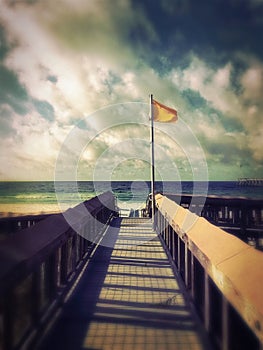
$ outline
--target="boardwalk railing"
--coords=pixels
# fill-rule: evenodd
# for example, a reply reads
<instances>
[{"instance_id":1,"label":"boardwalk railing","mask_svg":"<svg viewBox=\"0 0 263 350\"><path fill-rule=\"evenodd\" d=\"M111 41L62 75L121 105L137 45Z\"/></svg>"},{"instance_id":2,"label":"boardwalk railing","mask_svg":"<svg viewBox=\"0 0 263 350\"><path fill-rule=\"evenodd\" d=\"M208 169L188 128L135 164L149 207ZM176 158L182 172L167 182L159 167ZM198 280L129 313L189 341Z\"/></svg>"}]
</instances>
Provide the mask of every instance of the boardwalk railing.
<instances>
[{"instance_id":1,"label":"boardwalk railing","mask_svg":"<svg viewBox=\"0 0 263 350\"><path fill-rule=\"evenodd\" d=\"M93 249L99 241L104 231L105 226L115 213L115 199L112 193L107 192L66 211L66 217L76 217L75 224L81 234L80 235L72 228L62 214L51 215L46 219L3 240L0 245L0 350L6 350L28 348L37 341L47 323L51 321L68 294L84 267Z\"/></svg>"},{"instance_id":2,"label":"boardwalk railing","mask_svg":"<svg viewBox=\"0 0 263 350\"><path fill-rule=\"evenodd\" d=\"M13 216L9 216L1 217L0 220L0 239L4 239L6 236L14 233L23 229L28 228L45 219L54 214L39 214L35 215L29 215Z\"/></svg>"},{"instance_id":3,"label":"boardwalk railing","mask_svg":"<svg viewBox=\"0 0 263 350\"><path fill-rule=\"evenodd\" d=\"M244 241L253 243L258 249L263 249L263 201L259 199L233 198L229 197L221 197L209 196L205 197L201 196L166 194L164 195L179 205L207 219L207 220L215 225L220 227L226 231L235 235ZM146 212L151 212L151 203L148 198L146 206Z\"/></svg>"},{"instance_id":4,"label":"boardwalk railing","mask_svg":"<svg viewBox=\"0 0 263 350\"><path fill-rule=\"evenodd\" d=\"M210 221L218 225L227 225L235 227L239 227L244 231L251 229L263 230L263 201L259 199L254 199L240 198L208 196L203 200L197 196L195 196L195 203L201 202L201 213L197 205L191 206L191 211L196 211L196 212ZM192 199L192 195L177 195L167 194L166 196L185 208L189 209L193 201Z\"/></svg>"},{"instance_id":5,"label":"boardwalk railing","mask_svg":"<svg viewBox=\"0 0 263 350\"><path fill-rule=\"evenodd\" d=\"M263 253L249 246L236 237L209 223L206 219L199 217L162 195L156 195L156 205L155 228L162 238L190 294L201 319L204 323L206 330L210 334L216 348L226 350L262 349L263 337L263 301L262 294L263 268Z\"/></svg>"},{"instance_id":6,"label":"boardwalk railing","mask_svg":"<svg viewBox=\"0 0 263 350\"><path fill-rule=\"evenodd\" d=\"M261 178L239 178L238 181L238 185L243 186L263 186L263 179Z\"/></svg>"}]
</instances>

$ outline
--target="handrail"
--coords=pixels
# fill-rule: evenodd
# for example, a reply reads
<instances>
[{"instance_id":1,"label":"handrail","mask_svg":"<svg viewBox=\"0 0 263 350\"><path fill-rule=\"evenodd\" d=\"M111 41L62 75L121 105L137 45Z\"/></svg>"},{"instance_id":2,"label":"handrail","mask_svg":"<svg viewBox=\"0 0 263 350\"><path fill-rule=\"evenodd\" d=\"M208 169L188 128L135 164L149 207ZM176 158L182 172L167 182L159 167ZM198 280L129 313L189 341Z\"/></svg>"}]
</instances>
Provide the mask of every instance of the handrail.
<instances>
[{"instance_id":1,"label":"handrail","mask_svg":"<svg viewBox=\"0 0 263 350\"><path fill-rule=\"evenodd\" d=\"M12 233L14 233L23 229L28 228L45 219L49 217L50 216L55 215L55 213L50 213L48 214L36 214L22 215L8 216L4 216L0 218L0 238L1 240L6 238L6 237Z\"/></svg>"},{"instance_id":2,"label":"handrail","mask_svg":"<svg viewBox=\"0 0 263 350\"><path fill-rule=\"evenodd\" d=\"M195 207L197 213L211 221L217 224L224 223L231 223L237 225L239 225L245 229L247 227L262 227L263 221L262 213L263 205L262 199L253 199L240 197L220 196L199 196L185 195L165 194L165 196L176 202L178 204L193 211ZM202 205L198 209L198 203ZM191 206L192 202L197 204Z\"/></svg>"},{"instance_id":3,"label":"handrail","mask_svg":"<svg viewBox=\"0 0 263 350\"><path fill-rule=\"evenodd\" d=\"M204 322L206 329L213 337L217 346L221 349L260 349L263 343L263 308L262 291L263 269L263 253L256 250L246 244L236 237L211 224L205 219L194 214L162 195L156 195L156 206L157 213L155 221L156 229L163 239L192 297L201 318Z\"/></svg>"},{"instance_id":4,"label":"handrail","mask_svg":"<svg viewBox=\"0 0 263 350\"><path fill-rule=\"evenodd\" d=\"M175 194L168 193L164 195L179 205L205 218L210 222L217 226L221 227L226 231L235 235L247 243L254 244L259 249L263 249L262 245L263 235L263 199L252 199L239 197L235 198L226 196L207 196L207 197L199 195ZM150 216L151 206L149 199L147 199L145 212L145 216Z\"/></svg>"},{"instance_id":5,"label":"handrail","mask_svg":"<svg viewBox=\"0 0 263 350\"><path fill-rule=\"evenodd\" d=\"M7 350L27 348L28 344L34 343L61 304L85 265L87 260L103 233L105 226L116 212L115 198L111 192L107 192L80 204L62 214L54 214L34 225L6 238L0 245L0 319L4 320L0 324L0 350ZM72 226L65 218L72 216L75 220ZM76 232L76 228L81 231L81 235Z\"/></svg>"}]
</instances>

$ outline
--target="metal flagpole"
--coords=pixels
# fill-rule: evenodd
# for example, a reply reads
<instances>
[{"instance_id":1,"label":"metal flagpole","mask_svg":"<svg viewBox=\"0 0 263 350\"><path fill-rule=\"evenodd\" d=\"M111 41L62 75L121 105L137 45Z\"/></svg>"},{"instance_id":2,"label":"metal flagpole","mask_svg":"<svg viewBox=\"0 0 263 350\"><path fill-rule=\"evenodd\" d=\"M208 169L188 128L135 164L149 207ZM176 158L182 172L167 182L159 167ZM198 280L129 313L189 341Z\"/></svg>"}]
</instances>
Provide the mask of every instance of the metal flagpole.
<instances>
[{"instance_id":1,"label":"metal flagpole","mask_svg":"<svg viewBox=\"0 0 263 350\"><path fill-rule=\"evenodd\" d=\"M151 129L151 184L152 202L152 222L154 222L155 206L155 176L154 157L154 129L153 110L153 96L151 93L150 98L150 111Z\"/></svg>"}]
</instances>

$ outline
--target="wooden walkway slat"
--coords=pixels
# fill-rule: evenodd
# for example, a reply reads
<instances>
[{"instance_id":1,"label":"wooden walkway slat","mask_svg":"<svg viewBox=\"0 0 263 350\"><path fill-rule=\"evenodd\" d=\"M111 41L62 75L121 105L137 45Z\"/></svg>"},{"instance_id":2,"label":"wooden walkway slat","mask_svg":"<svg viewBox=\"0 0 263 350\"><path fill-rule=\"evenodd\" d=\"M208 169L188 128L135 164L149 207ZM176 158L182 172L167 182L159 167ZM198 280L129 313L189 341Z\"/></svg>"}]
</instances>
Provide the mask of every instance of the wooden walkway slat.
<instances>
[{"instance_id":1,"label":"wooden walkway slat","mask_svg":"<svg viewBox=\"0 0 263 350\"><path fill-rule=\"evenodd\" d=\"M155 232L151 229L151 223L148 219L136 218L117 218L107 230L105 235L95 252L71 297L62 310L60 317L42 345L40 350L49 349L85 349L96 350L100 349L151 350L158 349L189 350L210 349L206 336L186 301L184 292L175 275L161 243Z\"/></svg>"}]
</instances>

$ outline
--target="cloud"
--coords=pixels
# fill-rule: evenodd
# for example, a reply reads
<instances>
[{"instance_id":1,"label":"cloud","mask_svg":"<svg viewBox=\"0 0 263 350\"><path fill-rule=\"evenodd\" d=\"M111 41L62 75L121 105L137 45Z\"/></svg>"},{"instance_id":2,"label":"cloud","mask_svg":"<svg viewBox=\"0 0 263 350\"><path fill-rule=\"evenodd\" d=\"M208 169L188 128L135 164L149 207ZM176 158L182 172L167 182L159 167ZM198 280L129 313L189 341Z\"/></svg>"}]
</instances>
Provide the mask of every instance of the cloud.
<instances>
[{"instance_id":1,"label":"cloud","mask_svg":"<svg viewBox=\"0 0 263 350\"><path fill-rule=\"evenodd\" d=\"M0 21L0 62L5 58L11 48L7 41L6 36L5 30L3 25Z\"/></svg>"},{"instance_id":2,"label":"cloud","mask_svg":"<svg viewBox=\"0 0 263 350\"><path fill-rule=\"evenodd\" d=\"M202 108L201 118L195 118L196 129L206 135L207 141L212 134L214 140L221 138L222 148L217 144L218 149L223 149L223 143L227 141L222 137L231 125L237 126L237 122L241 126L246 137L243 141L243 145L244 149L248 146L255 160L263 160L263 155L261 151L263 145L260 136L262 133L262 110L261 91L263 91L263 75L262 64L246 56L248 67L238 78L241 87L241 92L236 90L231 81L231 75L235 68L231 61L222 67L212 67L207 63L198 57L193 55L189 65L183 69L177 69L172 71L171 76L172 81L183 91L183 96L187 91L189 100L194 92L189 93L188 91L195 91L197 95L193 96L199 100L193 103L197 108L199 103ZM204 115L207 111L207 116Z\"/></svg>"},{"instance_id":3,"label":"cloud","mask_svg":"<svg viewBox=\"0 0 263 350\"><path fill-rule=\"evenodd\" d=\"M26 7L18 7L14 9L7 7L3 7L3 15L8 33L10 38L18 43L12 51L12 55L7 56L4 62L8 69L17 72L19 81L26 89L29 95L35 99L43 100L52 105L57 114L57 118L67 118L71 115L83 113L83 108L87 103L84 86L81 85L80 72L78 68L78 64L70 54L64 57L57 44L52 37L43 28L38 21L37 15ZM50 77L57 77L54 82L54 78L50 80ZM26 29L21 32L21 28Z\"/></svg>"},{"instance_id":4,"label":"cloud","mask_svg":"<svg viewBox=\"0 0 263 350\"><path fill-rule=\"evenodd\" d=\"M0 64L0 79L1 83L0 88L0 103L9 104L14 110L17 114L25 115L28 110L26 104L28 96L26 89L19 83L17 75L11 70L7 69Z\"/></svg>"},{"instance_id":5,"label":"cloud","mask_svg":"<svg viewBox=\"0 0 263 350\"><path fill-rule=\"evenodd\" d=\"M243 88L243 97L248 100L252 100L253 102L257 103L262 101L263 81L263 67L262 63L256 62L255 62L246 70L241 78L241 84Z\"/></svg>"},{"instance_id":6,"label":"cloud","mask_svg":"<svg viewBox=\"0 0 263 350\"><path fill-rule=\"evenodd\" d=\"M29 95L36 100L45 101L52 105L57 119L68 122L77 119L99 107L109 103L126 100L129 95L131 100L142 96L136 84L139 79L134 72L138 63L138 57L131 45L127 45L126 39L133 35L133 29L140 27L147 32L147 41L151 35L154 41L154 33L140 11L134 11L129 2L119 1L116 5L118 10L106 2L103 6L95 1L86 2L80 1L65 1L63 8L55 2L37 2L33 7L20 2L11 7L3 6L2 15L9 38L9 40L18 43L5 60L5 64L8 69L17 72L19 81L26 89ZM136 35L130 41L136 41Z\"/></svg>"},{"instance_id":7,"label":"cloud","mask_svg":"<svg viewBox=\"0 0 263 350\"><path fill-rule=\"evenodd\" d=\"M10 110L9 106L4 104L2 105L0 105L0 132L1 138L6 138L13 134L14 130L12 127L12 110Z\"/></svg>"},{"instance_id":8,"label":"cloud","mask_svg":"<svg viewBox=\"0 0 263 350\"><path fill-rule=\"evenodd\" d=\"M206 102L212 103L213 107L225 113L231 113L233 100L236 101L236 96L230 89L230 76L232 68L231 63L229 63L223 67L215 69L211 67L205 61L194 55L192 57L189 66L182 70L180 68L174 70L171 74L172 81L179 87L184 90L189 89L194 91L200 95Z\"/></svg>"},{"instance_id":9,"label":"cloud","mask_svg":"<svg viewBox=\"0 0 263 350\"><path fill-rule=\"evenodd\" d=\"M8 150L9 158L21 164L18 152L24 152L28 166L34 167L34 161L40 167L38 153L43 149L43 164L53 170L56 156L68 132L84 117L90 117L102 107L128 101L139 101L147 103L149 93L167 105L178 109L180 118L190 126L204 147L213 176L217 176L217 164L226 164L229 179L235 172L231 163L242 163L242 157L249 158L254 169L261 166L262 154L262 63L261 26L258 13L262 5L260 1L252 0L247 2L229 1L227 5L216 1L207 2L205 7L194 1L162 1L152 4L146 1L116 0L113 5L106 1L64 0L60 2L46 1L25 1L3 2L1 7L0 50L0 77L4 84L0 88L0 122L3 136L8 142L2 141L2 147ZM128 138L143 138L145 134L134 126L109 131L96 138L83 156L83 166L90 167L105 150ZM158 134L162 149L156 158L160 163L163 156L177 162L182 169L190 170L180 148L165 136ZM80 141L92 133L92 128L87 129L84 122L78 126L83 131L79 135ZM113 122L117 115L108 113L108 120ZM143 109L142 117L147 119L148 107ZM130 149L126 146L121 150L130 154ZM12 140L11 135L16 135L18 140ZM121 152L116 151L116 155L121 158ZM35 152L29 148L34 144ZM136 166L146 166L139 162Z\"/></svg>"},{"instance_id":10,"label":"cloud","mask_svg":"<svg viewBox=\"0 0 263 350\"><path fill-rule=\"evenodd\" d=\"M12 113L12 118L9 117L11 129L8 133L5 134L5 138L2 137L0 143L0 147L3 151L0 154L1 163L5 166L2 168L3 178L13 180L18 178L26 180L48 179L52 179L54 172L55 161L61 144L58 135L62 134L63 130L56 131L56 125L50 127L49 121L40 117L38 113L32 112L22 117ZM61 135L61 138L64 139L65 135Z\"/></svg>"}]
</instances>

